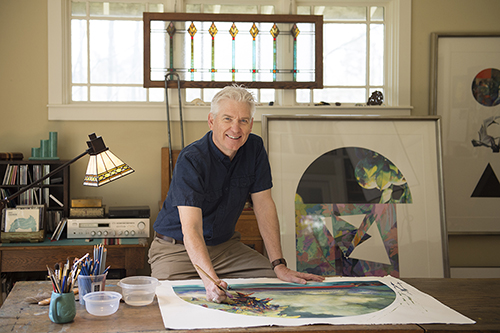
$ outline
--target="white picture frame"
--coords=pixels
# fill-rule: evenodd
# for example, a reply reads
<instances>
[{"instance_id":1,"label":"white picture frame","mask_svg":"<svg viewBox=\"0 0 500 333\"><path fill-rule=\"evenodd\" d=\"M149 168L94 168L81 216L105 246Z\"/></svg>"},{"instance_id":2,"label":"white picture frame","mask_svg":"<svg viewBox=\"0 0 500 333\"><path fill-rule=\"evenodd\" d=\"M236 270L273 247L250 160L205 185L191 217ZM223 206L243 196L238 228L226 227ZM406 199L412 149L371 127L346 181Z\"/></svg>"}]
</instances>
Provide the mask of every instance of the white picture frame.
<instances>
[{"instance_id":1,"label":"white picture frame","mask_svg":"<svg viewBox=\"0 0 500 333\"><path fill-rule=\"evenodd\" d=\"M491 181L485 181L500 176L500 155L485 145L473 146L472 141L479 141L479 133L483 130L498 144L500 133L500 126L496 123L488 122L489 117L493 120L500 116L500 104L488 106L480 104L473 94L473 83L483 70L494 68L500 71L500 34L450 34L432 33L430 105L431 113L442 117L443 164L445 199L445 204L447 215L447 227L449 234L485 234L500 233L500 186L494 188ZM489 185L488 190L480 187L485 183Z\"/></svg>"},{"instance_id":2,"label":"white picture frame","mask_svg":"<svg viewBox=\"0 0 500 333\"><path fill-rule=\"evenodd\" d=\"M273 178L272 194L275 201L280 222L282 249L291 269L296 269L295 195L300 178L311 163L326 152L345 147L360 147L378 152L392 161L403 173L411 190L413 203L399 206L397 212L397 226L399 253L399 277L449 277L448 249L444 207L440 133L440 118L435 116L427 117L356 117L328 116L282 116L264 115L262 121L262 133L270 161Z\"/></svg>"}]
</instances>

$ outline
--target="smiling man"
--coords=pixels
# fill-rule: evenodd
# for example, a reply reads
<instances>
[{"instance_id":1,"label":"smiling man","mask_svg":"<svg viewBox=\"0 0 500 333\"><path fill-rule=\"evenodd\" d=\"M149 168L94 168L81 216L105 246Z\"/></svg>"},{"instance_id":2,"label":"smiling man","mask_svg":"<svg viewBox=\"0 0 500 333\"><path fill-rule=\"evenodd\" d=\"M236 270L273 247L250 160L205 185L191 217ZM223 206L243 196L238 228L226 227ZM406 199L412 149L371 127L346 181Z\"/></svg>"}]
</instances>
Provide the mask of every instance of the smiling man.
<instances>
[{"instance_id":1,"label":"smiling man","mask_svg":"<svg viewBox=\"0 0 500 333\"><path fill-rule=\"evenodd\" d=\"M198 266L218 284L224 288L228 285L220 278L277 277L284 281L305 284L307 280L322 281L323 277L298 272L288 269L282 255L278 218L275 205L271 195L272 182L269 162L261 137L251 133L255 108L254 96L243 87L229 85L214 96L208 118L209 132L202 138L183 149L178 157L167 197L154 225L156 235L149 252L149 260L153 276L159 279L190 279L202 277L208 301L221 302L227 295L209 278L196 270L194 265ZM235 225L250 195L260 231L269 259L240 242L241 235L235 231Z\"/></svg>"}]
</instances>

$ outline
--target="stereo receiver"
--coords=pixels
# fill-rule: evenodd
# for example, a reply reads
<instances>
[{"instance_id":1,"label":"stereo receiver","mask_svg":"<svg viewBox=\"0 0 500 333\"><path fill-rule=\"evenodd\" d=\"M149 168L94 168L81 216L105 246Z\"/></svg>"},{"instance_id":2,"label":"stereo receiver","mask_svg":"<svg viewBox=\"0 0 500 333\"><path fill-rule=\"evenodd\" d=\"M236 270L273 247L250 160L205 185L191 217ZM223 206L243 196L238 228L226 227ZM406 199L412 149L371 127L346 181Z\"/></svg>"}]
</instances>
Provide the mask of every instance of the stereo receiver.
<instances>
[{"instance_id":1,"label":"stereo receiver","mask_svg":"<svg viewBox=\"0 0 500 333\"><path fill-rule=\"evenodd\" d=\"M67 238L142 238L149 237L150 233L150 222L149 218L111 218L89 219L71 219L67 219Z\"/></svg>"}]
</instances>

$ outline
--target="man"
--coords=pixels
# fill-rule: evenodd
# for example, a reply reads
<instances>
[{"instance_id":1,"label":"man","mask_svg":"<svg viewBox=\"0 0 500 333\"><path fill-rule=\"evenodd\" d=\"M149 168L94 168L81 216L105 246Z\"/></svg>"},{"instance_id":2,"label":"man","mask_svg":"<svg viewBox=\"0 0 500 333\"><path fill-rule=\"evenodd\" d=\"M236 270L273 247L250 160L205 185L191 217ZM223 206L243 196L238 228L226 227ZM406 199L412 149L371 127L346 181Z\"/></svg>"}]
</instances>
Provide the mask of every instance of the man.
<instances>
[{"instance_id":1,"label":"man","mask_svg":"<svg viewBox=\"0 0 500 333\"><path fill-rule=\"evenodd\" d=\"M228 86L214 96L208 118L209 132L202 138L183 149L177 160L168 195L154 225L156 236L148 253L153 276L162 279L185 279L201 277L205 286L207 300L219 303L226 298L225 293L212 281L196 269L194 265L199 267L224 288L228 284L218 278L263 277L277 277L284 281L305 284L308 280L323 281L323 277L293 271L287 268L282 254L278 219L275 205L271 195L272 180L268 158L261 138L251 133L255 108L253 95L240 86ZM235 230L235 225L250 193L253 204L253 208L269 259L240 242L240 235Z\"/></svg>"}]
</instances>

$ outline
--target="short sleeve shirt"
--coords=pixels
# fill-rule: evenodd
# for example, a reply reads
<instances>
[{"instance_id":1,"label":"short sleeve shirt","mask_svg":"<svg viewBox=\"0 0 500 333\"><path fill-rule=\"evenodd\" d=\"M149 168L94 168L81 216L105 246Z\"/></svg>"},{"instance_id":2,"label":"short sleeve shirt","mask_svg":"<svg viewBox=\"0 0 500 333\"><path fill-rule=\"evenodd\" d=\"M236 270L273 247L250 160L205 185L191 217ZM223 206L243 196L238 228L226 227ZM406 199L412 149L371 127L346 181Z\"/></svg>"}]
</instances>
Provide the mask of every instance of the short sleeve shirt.
<instances>
[{"instance_id":1,"label":"short sleeve shirt","mask_svg":"<svg viewBox=\"0 0 500 333\"><path fill-rule=\"evenodd\" d=\"M201 208L203 219L203 228L204 238L207 245L217 245L230 239L234 233L236 223L242 211L250 193L255 193L272 188L272 181L270 167L267 154L264 148L262 139L254 134L250 134L246 142L237 152L232 161L216 147L212 139L212 130L202 138L185 147L178 156L168 194L154 224L154 231L181 241L183 237L177 206L189 206Z\"/></svg>"}]
</instances>

